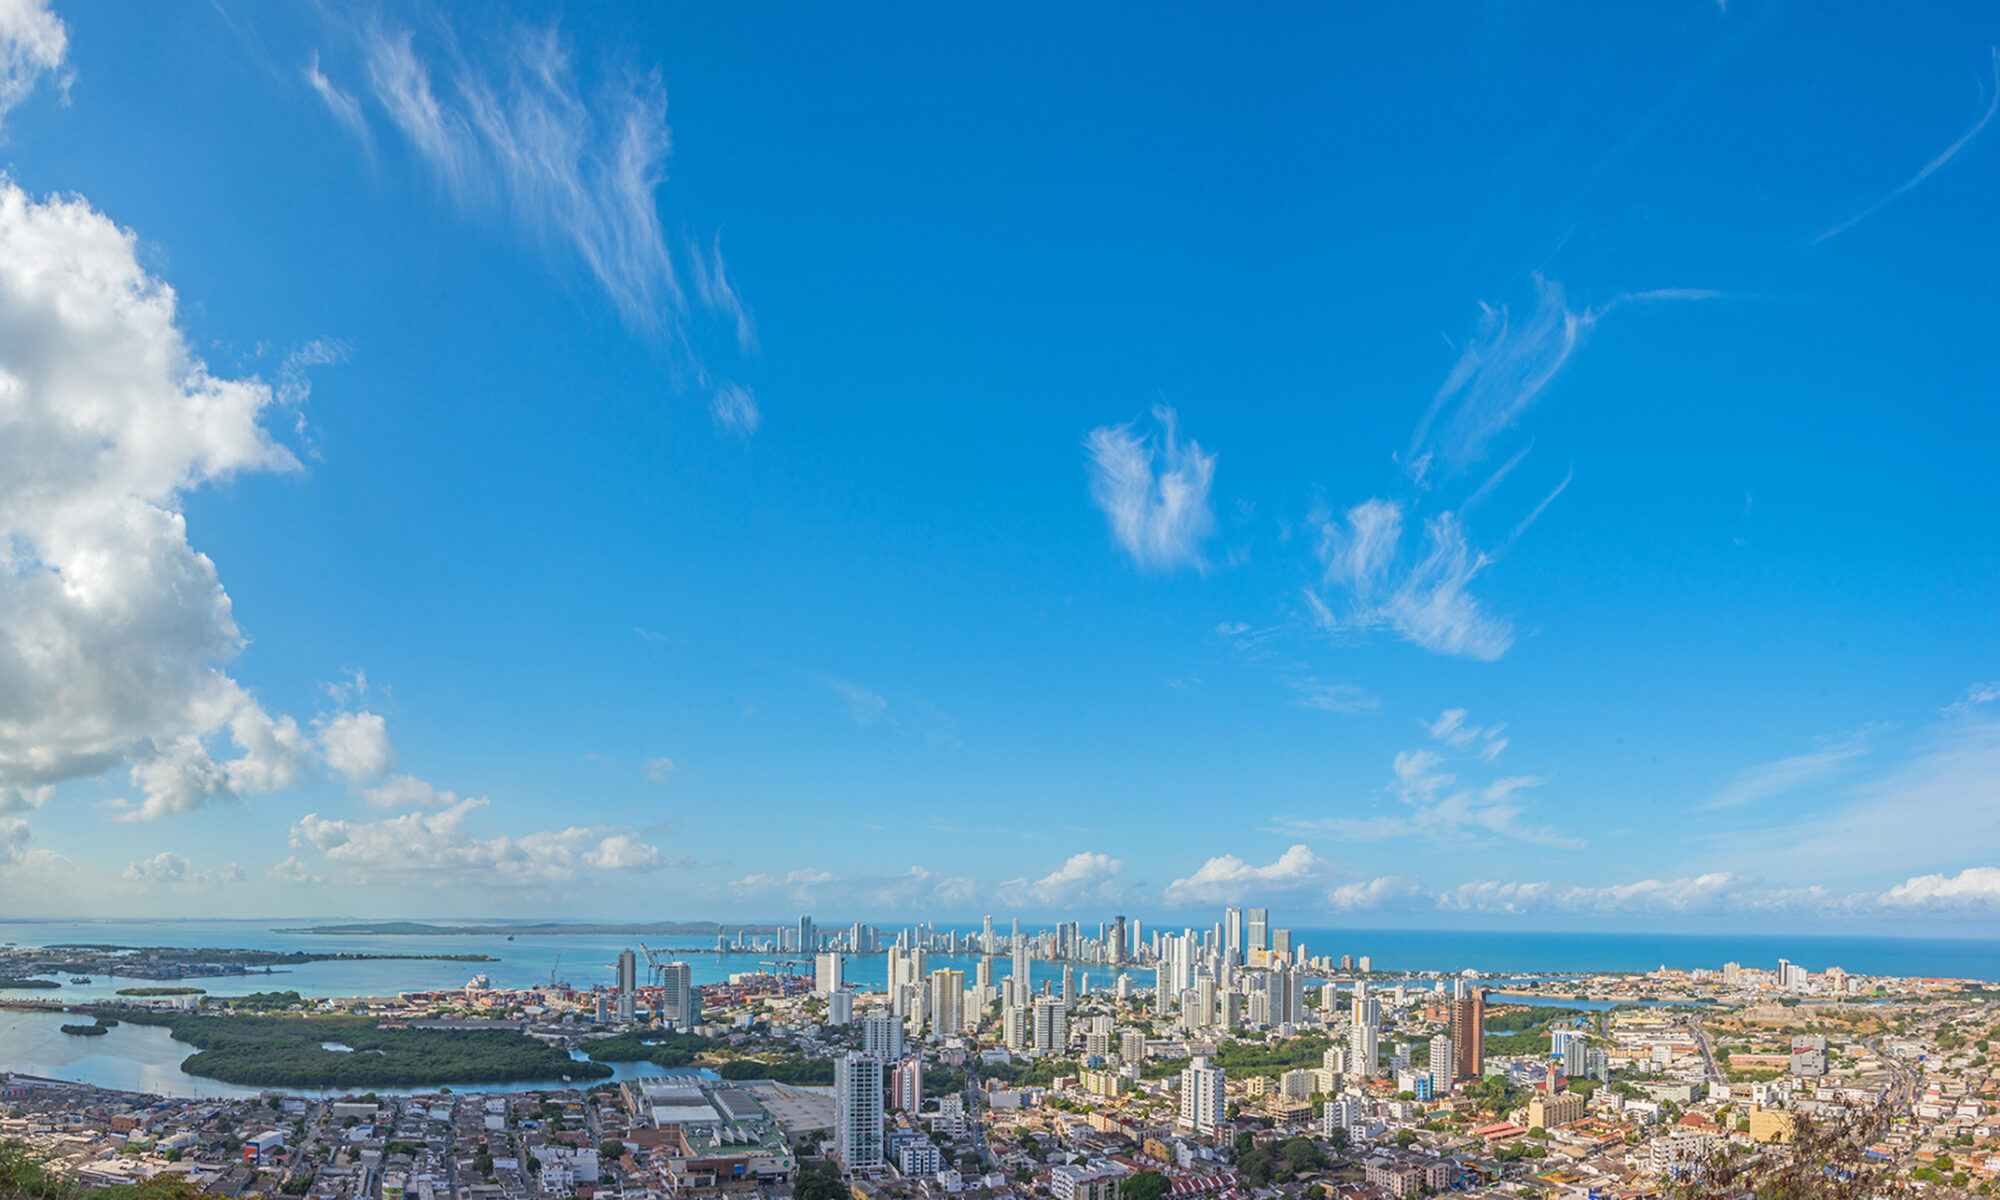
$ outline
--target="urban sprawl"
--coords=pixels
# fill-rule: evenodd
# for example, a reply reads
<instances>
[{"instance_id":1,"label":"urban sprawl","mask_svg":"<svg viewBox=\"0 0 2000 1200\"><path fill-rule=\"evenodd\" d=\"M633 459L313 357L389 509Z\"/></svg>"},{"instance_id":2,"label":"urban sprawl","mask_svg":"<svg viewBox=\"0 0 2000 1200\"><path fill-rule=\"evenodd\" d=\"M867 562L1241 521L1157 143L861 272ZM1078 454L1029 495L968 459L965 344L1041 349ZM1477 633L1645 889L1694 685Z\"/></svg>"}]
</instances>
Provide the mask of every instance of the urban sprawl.
<instances>
[{"instance_id":1,"label":"urban sprawl","mask_svg":"<svg viewBox=\"0 0 2000 1200\"><path fill-rule=\"evenodd\" d=\"M276 992L234 999L174 988L101 1005L43 1004L83 1015L63 1031L89 1037L127 1020L197 1021L199 1030L316 1021L446 1039L479 1029L581 1062L649 1064L624 1079L492 1092L477 1084L302 1094L280 1087L235 1099L167 1099L0 1071L0 1149L84 1186L160 1185L230 1196L302 1196L317 1200L633 1200L727 1193L819 1200L968 1196L980 1200L1239 1200L1244 1197L1362 1200L1456 1191L1492 1196L1627 1200L1723 1180L1739 1195L1805 1166L1885 1194L1932 1190L1989 1194L2000 1171L2000 1129L1987 1053L2000 1010L1986 984L1952 979L1868 977L1788 962L1617 974L1535 974L1523 979L1373 970L1368 956L1315 954L1259 909L1229 908L1211 929L1144 930L1135 919L1038 929L818 928L811 918L715 946L769 955L768 969L697 987L689 962L644 947L620 955L615 985L494 988L483 974L457 989L319 1001ZM860 989L843 976L861 956L885 957L885 986ZM932 966L944 956L975 958L974 971ZM307 1054L355 1055L355 1048L330 1041Z\"/></svg>"}]
</instances>

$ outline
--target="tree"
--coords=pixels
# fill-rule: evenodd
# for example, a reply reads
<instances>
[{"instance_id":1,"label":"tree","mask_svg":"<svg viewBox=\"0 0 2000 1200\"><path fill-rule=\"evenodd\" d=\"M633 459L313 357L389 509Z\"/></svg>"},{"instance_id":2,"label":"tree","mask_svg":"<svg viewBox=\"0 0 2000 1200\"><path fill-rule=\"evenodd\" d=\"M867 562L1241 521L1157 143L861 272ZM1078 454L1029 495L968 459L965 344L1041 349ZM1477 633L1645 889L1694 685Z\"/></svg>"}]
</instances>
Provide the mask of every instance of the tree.
<instances>
[{"instance_id":1,"label":"tree","mask_svg":"<svg viewBox=\"0 0 2000 1200\"><path fill-rule=\"evenodd\" d=\"M1348 1129L1337 1126L1328 1132L1328 1139L1337 1152L1344 1152L1347 1148L1349 1140Z\"/></svg>"},{"instance_id":2,"label":"tree","mask_svg":"<svg viewBox=\"0 0 2000 1200\"><path fill-rule=\"evenodd\" d=\"M1418 1140L1418 1135L1411 1129L1402 1129L1396 1136L1396 1143L1399 1148L1407 1149Z\"/></svg>"},{"instance_id":3,"label":"tree","mask_svg":"<svg viewBox=\"0 0 2000 1200\"><path fill-rule=\"evenodd\" d=\"M1161 1200L1168 1188L1169 1182L1164 1174L1151 1170L1138 1172L1124 1181L1120 1190L1122 1200Z\"/></svg>"},{"instance_id":4,"label":"tree","mask_svg":"<svg viewBox=\"0 0 2000 1200\"><path fill-rule=\"evenodd\" d=\"M802 1166L796 1174L793 1191L795 1200L844 1200L847 1190L837 1173L829 1167Z\"/></svg>"},{"instance_id":5,"label":"tree","mask_svg":"<svg viewBox=\"0 0 2000 1200\"><path fill-rule=\"evenodd\" d=\"M1237 1132L1233 1140L1232 1147L1234 1155L1238 1160L1251 1153L1255 1147L1255 1138L1248 1130Z\"/></svg>"}]
</instances>

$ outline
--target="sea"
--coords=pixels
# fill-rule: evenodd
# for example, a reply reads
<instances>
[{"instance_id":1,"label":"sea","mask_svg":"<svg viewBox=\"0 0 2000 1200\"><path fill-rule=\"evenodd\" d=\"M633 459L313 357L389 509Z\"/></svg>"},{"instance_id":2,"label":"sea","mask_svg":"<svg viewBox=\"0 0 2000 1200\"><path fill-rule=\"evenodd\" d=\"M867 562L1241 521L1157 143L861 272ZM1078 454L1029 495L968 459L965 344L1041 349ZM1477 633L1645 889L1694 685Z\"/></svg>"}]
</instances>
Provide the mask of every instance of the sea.
<instances>
[{"instance_id":1,"label":"sea","mask_svg":"<svg viewBox=\"0 0 2000 1200\"><path fill-rule=\"evenodd\" d=\"M29 947L73 943L397 954L485 954L498 961L358 960L311 963L260 974L188 981L218 995L286 989L317 999L458 988L480 973L496 988L525 988L557 981L579 988L614 984L619 952L644 946L690 962L695 983L722 982L733 974L789 968L810 973L811 962L795 954L715 952L715 937L642 938L598 933L319 934L293 931L320 923L295 920L0 922L0 942ZM2000 939L1972 939L1708 934L1481 932L1423 930L1293 929L1293 942L1315 955L1368 957L1374 972L1477 973L1497 983L1519 975L1714 968L1731 961L1770 969L1783 957L1817 972L1836 965L1854 974L2000 980ZM173 1096L257 1095L261 1091L200 1079L177 1069L193 1048L172 1040L165 1029L122 1024L103 1037L83 1038L60 1034L61 1014L0 1009L0 1070ZM0 992L4 998L76 1002L106 1000L144 981L99 977L74 985L65 976L59 989ZM850 955L844 967L844 980L868 989L883 986L886 955ZM1093 990L1111 988L1116 974L1107 968L1075 963L1079 984ZM931 955L931 966L962 969L971 980L979 957ZM1030 980L1059 986L1064 964L1035 962ZM648 1063L621 1066L620 1077L657 1071ZM993 962L996 981L1009 973L1010 961L1004 954ZM514 1090L563 1086L552 1080L508 1085ZM1133 983L1149 987L1151 971L1139 971Z\"/></svg>"}]
</instances>

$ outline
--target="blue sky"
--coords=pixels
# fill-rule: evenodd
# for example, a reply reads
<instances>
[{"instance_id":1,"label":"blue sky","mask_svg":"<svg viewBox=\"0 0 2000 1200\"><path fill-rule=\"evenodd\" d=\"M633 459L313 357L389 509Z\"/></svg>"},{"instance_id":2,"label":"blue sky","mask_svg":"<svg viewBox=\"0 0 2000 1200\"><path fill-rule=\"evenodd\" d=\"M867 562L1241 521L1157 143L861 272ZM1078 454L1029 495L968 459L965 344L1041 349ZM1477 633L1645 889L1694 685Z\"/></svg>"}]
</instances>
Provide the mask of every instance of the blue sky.
<instances>
[{"instance_id":1,"label":"blue sky","mask_svg":"<svg viewBox=\"0 0 2000 1200\"><path fill-rule=\"evenodd\" d=\"M2000 24L1971 4L1899 15L1766 4L1490 5L1443 23L1419 13L997 6L884 10L211 4L147 11L90 0L0 0L0 524L0 904L17 913L774 916L1204 915L1229 901L1266 902L1298 924L1980 929L2000 905L2000 643L1994 438Z\"/></svg>"}]
</instances>

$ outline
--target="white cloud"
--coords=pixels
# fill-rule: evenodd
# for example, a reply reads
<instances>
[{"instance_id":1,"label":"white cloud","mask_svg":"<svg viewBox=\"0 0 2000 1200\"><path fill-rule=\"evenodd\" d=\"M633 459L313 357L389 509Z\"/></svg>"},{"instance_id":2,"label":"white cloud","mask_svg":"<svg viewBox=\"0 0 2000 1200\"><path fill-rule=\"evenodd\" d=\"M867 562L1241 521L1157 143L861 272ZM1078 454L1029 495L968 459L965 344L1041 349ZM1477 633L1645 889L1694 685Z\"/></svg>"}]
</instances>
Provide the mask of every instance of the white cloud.
<instances>
[{"instance_id":1,"label":"white cloud","mask_svg":"<svg viewBox=\"0 0 2000 1200\"><path fill-rule=\"evenodd\" d=\"M315 50L302 73L304 78L339 123L372 153L374 144L372 131L357 99L331 82L321 69L319 53Z\"/></svg>"},{"instance_id":2,"label":"white cloud","mask_svg":"<svg viewBox=\"0 0 2000 1200\"><path fill-rule=\"evenodd\" d=\"M818 889L838 883L837 877L829 872L814 868L800 868L781 876L769 873L754 873L734 881L730 885L740 896L748 898L766 898L780 895L799 905L810 905L818 899Z\"/></svg>"},{"instance_id":3,"label":"white cloud","mask_svg":"<svg viewBox=\"0 0 2000 1200\"><path fill-rule=\"evenodd\" d=\"M1552 885L1546 882L1519 883L1515 882L1473 881L1439 894L1438 907L1442 909L1474 912L1515 914L1533 911L1544 906L1552 890Z\"/></svg>"},{"instance_id":4,"label":"white cloud","mask_svg":"<svg viewBox=\"0 0 2000 1200\"><path fill-rule=\"evenodd\" d=\"M1417 880L1399 876L1386 876L1374 879L1346 883L1332 889L1327 896L1328 905L1338 911L1375 911L1387 909L1412 907L1429 900L1429 895Z\"/></svg>"},{"instance_id":5,"label":"white cloud","mask_svg":"<svg viewBox=\"0 0 2000 1200\"><path fill-rule=\"evenodd\" d=\"M2000 682L1988 682L1970 685L1959 698L1942 710L1945 716L1950 717L1962 716L1971 713L1996 700L2000 700Z\"/></svg>"},{"instance_id":6,"label":"white cloud","mask_svg":"<svg viewBox=\"0 0 2000 1200\"><path fill-rule=\"evenodd\" d=\"M1356 715L1375 711L1379 706L1380 700L1364 688L1350 683L1326 681L1313 676L1288 678L1287 683L1293 692L1296 704L1307 708L1346 715Z\"/></svg>"},{"instance_id":7,"label":"white cloud","mask_svg":"<svg viewBox=\"0 0 2000 1200\"><path fill-rule=\"evenodd\" d=\"M577 827L512 836L479 837L466 825L469 816L488 805L485 799L466 799L435 813L417 812L370 822L334 819L308 813L291 827L294 846L317 851L330 864L348 869L359 883L386 880L428 881L437 885L503 888L567 883L585 870L647 871L665 865L655 848L636 842L629 833L605 826Z\"/></svg>"},{"instance_id":8,"label":"white cloud","mask_svg":"<svg viewBox=\"0 0 2000 1200\"><path fill-rule=\"evenodd\" d=\"M1271 831L1289 835L1363 842L1410 838L1460 842L1491 836L1558 849L1582 849L1587 843L1550 827L1527 824L1523 793L1546 782L1534 776L1509 776L1481 784L1461 786L1456 775L1445 769L1445 757L1434 749L1404 750L1394 755L1389 793L1402 807L1402 811L1366 816L1282 817L1272 820ZM1449 710L1440 721L1450 735L1463 732L1462 722L1453 724ZM1471 749L1477 739L1465 743Z\"/></svg>"},{"instance_id":9,"label":"white cloud","mask_svg":"<svg viewBox=\"0 0 2000 1200\"><path fill-rule=\"evenodd\" d=\"M1510 740L1502 735L1505 729L1504 722L1485 727L1474 726L1468 722L1468 710L1461 708L1445 709L1436 720L1422 725L1432 738L1460 752L1474 752L1481 760L1492 762L1507 746Z\"/></svg>"},{"instance_id":10,"label":"white cloud","mask_svg":"<svg viewBox=\"0 0 2000 1200\"><path fill-rule=\"evenodd\" d=\"M207 889L216 885L240 882L245 875L239 865L231 862L212 872L198 869L186 857L171 851L163 851L150 858L130 863L120 875L121 882L142 887L175 887L187 889Z\"/></svg>"},{"instance_id":11,"label":"white cloud","mask_svg":"<svg viewBox=\"0 0 2000 1200\"><path fill-rule=\"evenodd\" d=\"M1489 614L1469 591L1470 582L1493 560L1470 545L1461 521L1450 511L1426 521L1424 553L1408 565L1397 555L1401 509L1387 501L1371 500L1348 511L1344 526L1322 515L1319 551L1325 566L1325 582L1348 593L1340 607L1310 588L1304 593L1316 625L1333 636L1383 627L1435 654L1485 661L1496 661L1512 646L1513 632L1510 621Z\"/></svg>"},{"instance_id":12,"label":"white cloud","mask_svg":"<svg viewBox=\"0 0 2000 1200\"><path fill-rule=\"evenodd\" d=\"M1859 740L1846 740L1821 750L1789 757L1740 771L1721 789L1702 806L1705 810L1740 807L1785 794L1811 783L1819 782L1842 773L1865 749Z\"/></svg>"},{"instance_id":13,"label":"white cloud","mask_svg":"<svg viewBox=\"0 0 2000 1200\"><path fill-rule=\"evenodd\" d=\"M679 772L679 766L670 758L662 757L649 757L644 760L644 772L646 779L654 781L665 781Z\"/></svg>"},{"instance_id":14,"label":"white cloud","mask_svg":"<svg viewBox=\"0 0 2000 1200\"><path fill-rule=\"evenodd\" d=\"M282 787L297 775L304 740L290 720L270 717L222 669L244 641L213 563L189 544L180 505L186 491L247 472L295 470L297 462L260 424L275 395L261 381L217 379L189 350L178 326L175 293L139 266L133 237L78 199L33 200L11 182L0 180L0 789L32 788L130 763L146 798L130 815L147 819L197 807L213 797ZM242 753L234 760L215 762L209 740L226 733Z\"/></svg>"},{"instance_id":15,"label":"white cloud","mask_svg":"<svg viewBox=\"0 0 2000 1200\"><path fill-rule=\"evenodd\" d=\"M0 866L13 866L22 860L31 839L31 831L25 819L17 816L0 816Z\"/></svg>"},{"instance_id":16,"label":"white cloud","mask_svg":"<svg viewBox=\"0 0 2000 1200\"><path fill-rule=\"evenodd\" d=\"M886 699L873 691L855 684L837 680L831 682L831 687L845 698L850 716L859 725L866 726L874 724L884 716L889 706Z\"/></svg>"},{"instance_id":17,"label":"white cloud","mask_svg":"<svg viewBox=\"0 0 2000 1200\"><path fill-rule=\"evenodd\" d=\"M164 851L147 860L130 863L123 873L122 878L129 882L161 884L171 884L187 881L193 873L192 865L185 857L170 851Z\"/></svg>"},{"instance_id":18,"label":"white cloud","mask_svg":"<svg viewBox=\"0 0 2000 1200\"><path fill-rule=\"evenodd\" d=\"M462 803L456 793L436 788L428 782L407 773L394 777L378 785L363 790L362 799L367 805L377 808L449 808ZM484 804L483 799L471 803Z\"/></svg>"},{"instance_id":19,"label":"white cloud","mask_svg":"<svg viewBox=\"0 0 2000 1200\"><path fill-rule=\"evenodd\" d=\"M1489 442L1519 419L1561 371L1595 322L1594 313L1569 309L1561 286L1537 275L1535 305L1525 319L1515 322L1508 308L1482 305L1478 327L1416 427L1406 458L1411 474L1422 484L1439 465L1453 475L1483 458Z\"/></svg>"},{"instance_id":20,"label":"white cloud","mask_svg":"<svg viewBox=\"0 0 2000 1200\"><path fill-rule=\"evenodd\" d=\"M761 427L761 411L750 389L734 384L727 384L718 389L711 398L710 407L711 415L718 428L725 432L745 437L755 434Z\"/></svg>"},{"instance_id":21,"label":"white cloud","mask_svg":"<svg viewBox=\"0 0 2000 1200\"><path fill-rule=\"evenodd\" d=\"M1102 853L1081 852L1071 856L1059 869L1039 879L1031 881L1025 877L1003 882L998 889L1002 903L1016 907L1039 906L1045 908L1080 906L1094 901L1113 902L1121 895L1116 879L1124 873L1125 863Z\"/></svg>"},{"instance_id":22,"label":"white cloud","mask_svg":"<svg viewBox=\"0 0 2000 1200\"><path fill-rule=\"evenodd\" d=\"M1187 907L1230 904L1268 894L1330 888L1339 882L1339 871L1335 863L1317 856L1306 844L1293 845L1270 864L1256 866L1230 853L1209 858L1192 875L1171 882L1163 895L1168 906Z\"/></svg>"},{"instance_id":23,"label":"white cloud","mask_svg":"<svg viewBox=\"0 0 2000 1200\"><path fill-rule=\"evenodd\" d=\"M294 854L266 869L266 877L280 883L298 886L316 886L326 882L325 877L315 872Z\"/></svg>"},{"instance_id":24,"label":"white cloud","mask_svg":"<svg viewBox=\"0 0 2000 1200\"><path fill-rule=\"evenodd\" d=\"M321 723L318 734L321 752L328 765L352 783L378 779L396 770L397 757L382 715L367 711L339 713Z\"/></svg>"},{"instance_id":25,"label":"white cloud","mask_svg":"<svg viewBox=\"0 0 2000 1200\"><path fill-rule=\"evenodd\" d=\"M41 77L58 73L66 57L67 35L64 24L49 8L45 0L0 0L0 122L31 93Z\"/></svg>"},{"instance_id":26,"label":"white cloud","mask_svg":"<svg viewBox=\"0 0 2000 1200\"><path fill-rule=\"evenodd\" d=\"M1956 875L1932 874L1913 877L1883 892L1876 900L1882 906L1901 909L1961 909L1984 910L2000 909L2000 867L1974 867L1963 870Z\"/></svg>"},{"instance_id":27,"label":"white cloud","mask_svg":"<svg viewBox=\"0 0 2000 1200\"><path fill-rule=\"evenodd\" d=\"M1991 51L1993 73L1992 86L1985 109L1971 126L1957 139L1920 169L1916 174L1870 205L1822 233L1813 240L1816 245L1847 231L1881 210L1920 184L1950 161L1982 132L2000 110L2000 47Z\"/></svg>"},{"instance_id":28,"label":"white cloud","mask_svg":"<svg viewBox=\"0 0 2000 1200\"><path fill-rule=\"evenodd\" d=\"M1324 565L1324 581L1345 588L1360 601L1372 600L1396 558L1402 530L1403 507L1400 503L1374 497L1347 510L1343 523L1321 516L1318 553Z\"/></svg>"},{"instance_id":29,"label":"white cloud","mask_svg":"<svg viewBox=\"0 0 2000 1200\"><path fill-rule=\"evenodd\" d=\"M1152 411L1161 428L1159 438L1135 433L1133 423L1095 428L1085 438L1092 499L1105 514L1117 542L1143 570L1168 570L1185 565L1200 565L1200 546L1216 526L1208 500L1216 459L1193 441L1182 443L1177 436L1175 411L1162 405Z\"/></svg>"}]
</instances>

